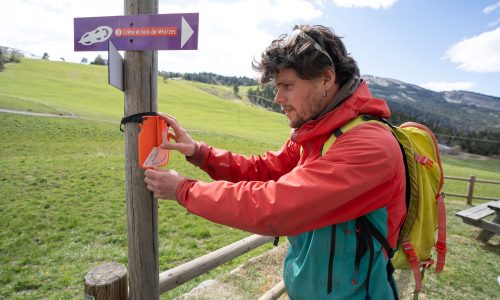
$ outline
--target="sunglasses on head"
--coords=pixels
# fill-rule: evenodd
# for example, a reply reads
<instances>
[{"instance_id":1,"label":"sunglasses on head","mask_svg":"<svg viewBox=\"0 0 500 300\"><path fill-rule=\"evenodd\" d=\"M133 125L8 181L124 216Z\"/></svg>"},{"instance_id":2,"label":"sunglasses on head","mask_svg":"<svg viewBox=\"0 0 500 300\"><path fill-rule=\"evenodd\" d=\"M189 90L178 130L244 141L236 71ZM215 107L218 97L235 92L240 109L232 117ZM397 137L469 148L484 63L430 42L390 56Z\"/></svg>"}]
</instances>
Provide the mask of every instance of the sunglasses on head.
<instances>
[{"instance_id":1,"label":"sunglasses on head","mask_svg":"<svg viewBox=\"0 0 500 300\"><path fill-rule=\"evenodd\" d=\"M329 60L333 68L334 64L333 61L331 57L315 40L300 29L296 29L293 33L291 37L290 36L290 41L293 41L299 37L299 36L304 39L307 40L312 43L313 47L318 51L326 56Z\"/></svg>"}]
</instances>

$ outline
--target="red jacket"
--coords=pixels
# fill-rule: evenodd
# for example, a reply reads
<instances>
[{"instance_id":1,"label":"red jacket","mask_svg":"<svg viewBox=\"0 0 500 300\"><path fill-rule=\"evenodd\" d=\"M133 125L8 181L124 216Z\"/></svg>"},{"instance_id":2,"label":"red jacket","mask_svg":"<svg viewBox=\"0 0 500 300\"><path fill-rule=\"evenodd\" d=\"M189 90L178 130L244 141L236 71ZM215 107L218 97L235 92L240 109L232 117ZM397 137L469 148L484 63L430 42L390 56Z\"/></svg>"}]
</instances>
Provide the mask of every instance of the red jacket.
<instances>
[{"instance_id":1,"label":"red jacket","mask_svg":"<svg viewBox=\"0 0 500 300\"><path fill-rule=\"evenodd\" d=\"M274 236L291 236L329 225L343 223L383 207L388 207L388 239L392 246L396 244L398 229L403 221L405 210L405 176L402 155L398 144L391 132L381 124L362 124L340 136L330 149L324 149L320 158L321 148L333 131L361 113L387 118L391 115L385 101L371 97L366 83L362 83L354 93L336 108L317 120L312 120L292 132L291 138L276 152L268 152L262 156L245 156L217 149L198 142L196 154L188 160L202 169L217 181L209 183L192 180L183 180L177 188L177 201L190 212L215 222L259 234Z\"/></svg>"}]
</instances>

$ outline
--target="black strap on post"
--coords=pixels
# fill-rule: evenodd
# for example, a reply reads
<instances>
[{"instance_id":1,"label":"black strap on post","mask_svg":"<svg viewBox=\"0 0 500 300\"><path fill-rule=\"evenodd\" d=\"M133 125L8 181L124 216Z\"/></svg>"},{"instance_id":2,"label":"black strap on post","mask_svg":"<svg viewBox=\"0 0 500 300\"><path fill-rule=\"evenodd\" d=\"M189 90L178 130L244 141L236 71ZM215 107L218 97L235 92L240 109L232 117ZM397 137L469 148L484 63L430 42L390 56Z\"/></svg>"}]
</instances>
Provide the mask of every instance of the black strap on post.
<instances>
[{"instance_id":1,"label":"black strap on post","mask_svg":"<svg viewBox=\"0 0 500 300\"><path fill-rule=\"evenodd\" d=\"M125 117L123 117L120 123L120 131L123 132L124 132L123 125L130 122L141 123L143 122L143 117L146 116L156 116L159 114L156 112L142 112L144 113L139 113L135 114Z\"/></svg>"}]
</instances>

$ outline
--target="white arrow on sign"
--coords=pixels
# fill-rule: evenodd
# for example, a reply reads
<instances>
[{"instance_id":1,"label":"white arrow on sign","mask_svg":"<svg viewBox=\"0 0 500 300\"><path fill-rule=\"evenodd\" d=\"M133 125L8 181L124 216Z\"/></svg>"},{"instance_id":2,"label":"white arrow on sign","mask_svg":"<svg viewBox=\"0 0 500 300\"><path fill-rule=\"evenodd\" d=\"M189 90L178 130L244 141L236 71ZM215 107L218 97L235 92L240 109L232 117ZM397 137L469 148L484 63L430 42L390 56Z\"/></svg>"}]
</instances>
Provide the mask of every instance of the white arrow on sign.
<instances>
[{"instance_id":1,"label":"white arrow on sign","mask_svg":"<svg viewBox=\"0 0 500 300\"><path fill-rule=\"evenodd\" d=\"M194 32L190 25L187 22L184 18L185 17L182 17L181 32L181 48L183 48L186 43L193 34Z\"/></svg>"}]
</instances>

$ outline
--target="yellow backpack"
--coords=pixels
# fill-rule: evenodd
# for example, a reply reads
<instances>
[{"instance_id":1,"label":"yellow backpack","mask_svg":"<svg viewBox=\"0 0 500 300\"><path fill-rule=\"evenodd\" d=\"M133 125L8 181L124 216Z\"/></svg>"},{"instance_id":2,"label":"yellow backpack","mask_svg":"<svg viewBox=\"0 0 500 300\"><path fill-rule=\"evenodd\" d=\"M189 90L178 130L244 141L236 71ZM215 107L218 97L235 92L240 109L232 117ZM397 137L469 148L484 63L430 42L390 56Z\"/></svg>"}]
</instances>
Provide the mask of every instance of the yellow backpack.
<instances>
[{"instance_id":1,"label":"yellow backpack","mask_svg":"<svg viewBox=\"0 0 500 300\"><path fill-rule=\"evenodd\" d=\"M387 265L391 276L394 269L412 269L415 277L416 287L416 292L420 291L422 284L422 279L426 269L433 265L432 248L437 251L437 259L435 272L439 274L443 269L447 250L446 245L446 218L443 194L441 192L444 177L436 139L431 130L421 124L411 122L405 123L398 127L394 126L384 119L363 115L355 118L336 131L324 144L323 149L328 149L340 135L359 125L367 122L384 124L390 128L400 145L404 159L406 175L406 200L407 216L400 230L396 251L391 249L388 242L368 220L367 218L361 217L361 225L365 224L370 232L383 246L391 259L392 266Z\"/></svg>"}]
</instances>

